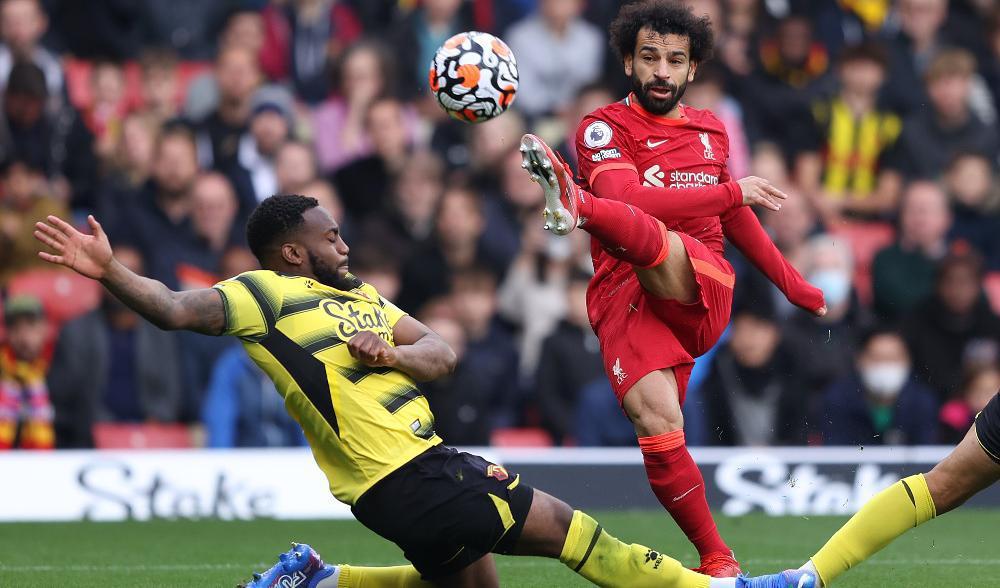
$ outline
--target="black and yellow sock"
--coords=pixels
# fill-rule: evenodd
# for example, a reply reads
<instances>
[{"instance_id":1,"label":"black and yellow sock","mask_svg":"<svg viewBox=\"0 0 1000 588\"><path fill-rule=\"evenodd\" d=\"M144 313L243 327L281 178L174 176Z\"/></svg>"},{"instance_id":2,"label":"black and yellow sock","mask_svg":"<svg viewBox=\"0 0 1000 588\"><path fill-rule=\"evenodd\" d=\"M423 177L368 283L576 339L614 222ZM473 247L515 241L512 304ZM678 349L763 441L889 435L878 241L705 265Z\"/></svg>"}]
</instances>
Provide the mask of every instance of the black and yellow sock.
<instances>
[{"instance_id":1,"label":"black and yellow sock","mask_svg":"<svg viewBox=\"0 0 1000 588\"><path fill-rule=\"evenodd\" d=\"M581 511L575 511L569 531L559 560L588 580L601 587L627 586L633 588L708 588L710 578L685 568L677 561L647 547L636 544L627 545L610 535L593 519Z\"/></svg>"},{"instance_id":2,"label":"black and yellow sock","mask_svg":"<svg viewBox=\"0 0 1000 588\"><path fill-rule=\"evenodd\" d=\"M878 552L892 541L910 529L926 522L936 516L935 506L923 475L919 474L903 479L875 496L837 532L811 560L815 567L824 585L828 585L839 575Z\"/></svg>"}]
</instances>

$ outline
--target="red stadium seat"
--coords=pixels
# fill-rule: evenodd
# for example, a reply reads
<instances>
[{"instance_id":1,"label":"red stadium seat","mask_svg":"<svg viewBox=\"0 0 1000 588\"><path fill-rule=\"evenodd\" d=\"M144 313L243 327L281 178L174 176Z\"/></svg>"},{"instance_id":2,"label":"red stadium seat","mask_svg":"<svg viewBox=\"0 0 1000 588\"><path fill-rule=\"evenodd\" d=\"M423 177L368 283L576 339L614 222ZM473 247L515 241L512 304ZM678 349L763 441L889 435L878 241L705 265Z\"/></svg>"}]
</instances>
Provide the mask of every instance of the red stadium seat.
<instances>
[{"instance_id":1,"label":"red stadium seat","mask_svg":"<svg viewBox=\"0 0 1000 588\"><path fill-rule=\"evenodd\" d=\"M96 282L70 271L58 269L37 269L18 274L11 279L8 285L8 295L30 294L35 296L41 300L50 319L60 324L96 308L100 301L101 286Z\"/></svg>"},{"instance_id":2,"label":"red stadium seat","mask_svg":"<svg viewBox=\"0 0 1000 588\"><path fill-rule=\"evenodd\" d=\"M96 449L182 449L194 447L191 433L187 426L180 424L134 424L98 423L93 426L93 435Z\"/></svg>"},{"instance_id":3,"label":"red stadium seat","mask_svg":"<svg viewBox=\"0 0 1000 588\"><path fill-rule=\"evenodd\" d=\"M994 271L987 274L984 280L984 288L994 313L1000 314L1000 271Z\"/></svg>"},{"instance_id":4,"label":"red stadium seat","mask_svg":"<svg viewBox=\"0 0 1000 588\"><path fill-rule=\"evenodd\" d=\"M549 433L543 429L539 428L503 428L492 431L490 442L492 446L501 447L549 447L553 445L553 440Z\"/></svg>"},{"instance_id":5,"label":"red stadium seat","mask_svg":"<svg viewBox=\"0 0 1000 588\"><path fill-rule=\"evenodd\" d=\"M845 221L832 228L831 233L849 239L852 249L855 263L854 278L854 286L862 303L870 305L872 298L872 286L871 269L874 258L879 250L891 244L895 238L895 230L889 223L856 221Z\"/></svg>"}]
</instances>

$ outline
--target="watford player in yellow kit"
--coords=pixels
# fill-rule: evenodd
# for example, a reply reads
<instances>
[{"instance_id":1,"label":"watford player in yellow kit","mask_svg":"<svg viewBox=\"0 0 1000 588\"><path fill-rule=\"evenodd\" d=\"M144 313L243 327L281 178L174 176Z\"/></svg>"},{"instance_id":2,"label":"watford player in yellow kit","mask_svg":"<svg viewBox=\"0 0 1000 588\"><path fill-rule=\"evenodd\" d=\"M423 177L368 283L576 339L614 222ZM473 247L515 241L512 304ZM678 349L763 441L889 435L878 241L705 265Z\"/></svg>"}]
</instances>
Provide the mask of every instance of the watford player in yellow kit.
<instances>
[{"instance_id":1,"label":"watford player in yellow kit","mask_svg":"<svg viewBox=\"0 0 1000 588\"><path fill-rule=\"evenodd\" d=\"M256 575L249 586L352 587L499 586L492 553L545 556L557 559L599 586L706 588L761 586L743 578L713 579L682 567L680 563L646 547L617 541L589 516L522 482L518 475L481 458L445 447L433 430L434 418L415 384L450 373L456 361L453 351L435 334L348 272L348 246L342 241L337 223L313 198L285 194L264 199L248 220L247 241L264 269L241 274L207 289L173 292L159 282L134 274L114 259L108 239L95 218L87 218L93 234L85 235L55 216L36 224L35 236L52 251L39 252L40 258L100 281L115 296L161 328L239 337L247 352L275 383L289 412L301 426L335 497L350 506L358 521L400 547L412 566L372 567L327 564L307 545L294 545L270 570Z\"/></svg>"}]
</instances>

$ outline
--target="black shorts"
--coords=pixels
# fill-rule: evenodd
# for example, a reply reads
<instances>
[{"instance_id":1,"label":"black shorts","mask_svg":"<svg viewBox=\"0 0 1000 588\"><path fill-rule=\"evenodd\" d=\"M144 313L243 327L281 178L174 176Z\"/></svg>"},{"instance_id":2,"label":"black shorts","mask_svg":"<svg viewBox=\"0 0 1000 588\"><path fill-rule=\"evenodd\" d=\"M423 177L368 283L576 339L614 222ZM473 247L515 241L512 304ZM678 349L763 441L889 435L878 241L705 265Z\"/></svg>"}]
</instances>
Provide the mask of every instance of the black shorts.
<instances>
[{"instance_id":1,"label":"black shorts","mask_svg":"<svg viewBox=\"0 0 1000 588\"><path fill-rule=\"evenodd\" d=\"M982 411L977 416L975 422L978 439L980 444L991 459L1000 465L1000 392L993 397Z\"/></svg>"},{"instance_id":2,"label":"black shorts","mask_svg":"<svg viewBox=\"0 0 1000 588\"><path fill-rule=\"evenodd\" d=\"M433 580L456 573L489 553L510 553L519 538L533 499L533 489L520 481L519 476L480 457L438 445L426 451L378 482L361 496L352 508L353 514L363 525L399 546L425 580Z\"/></svg>"}]
</instances>

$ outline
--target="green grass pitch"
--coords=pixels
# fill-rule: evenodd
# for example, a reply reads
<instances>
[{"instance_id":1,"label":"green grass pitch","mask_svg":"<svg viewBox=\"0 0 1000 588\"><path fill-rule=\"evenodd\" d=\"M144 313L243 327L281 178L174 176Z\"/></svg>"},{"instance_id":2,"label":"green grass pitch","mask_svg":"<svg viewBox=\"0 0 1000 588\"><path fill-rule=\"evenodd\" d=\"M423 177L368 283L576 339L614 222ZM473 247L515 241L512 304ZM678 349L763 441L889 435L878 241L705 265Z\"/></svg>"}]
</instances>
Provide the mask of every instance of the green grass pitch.
<instances>
[{"instance_id":1,"label":"green grass pitch","mask_svg":"<svg viewBox=\"0 0 1000 588\"><path fill-rule=\"evenodd\" d=\"M160 521L149 523L90 523L0 524L0 585L4 588L50 586L99 587L152 587L233 586L254 570L269 567L292 540L312 543L328 561L374 565L403 564L399 550L352 521L265 521L243 522L201 521ZM1000 511L958 511L909 533L867 563L843 576L837 587L921 586L936 587L983 587L1000 585L1000 555L996 551L997 530L1000 526ZM738 518L719 518L719 526L748 571L759 574L798 565L814 552L845 519L829 517L800 517L770 518L755 515ZM694 552L663 511L613 513L593 513L611 533L627 541L641 542L694 565ZM498 557L502 586L547 587L588 585L557 562L536 558Z\"/></svg>"}]
</instances>

